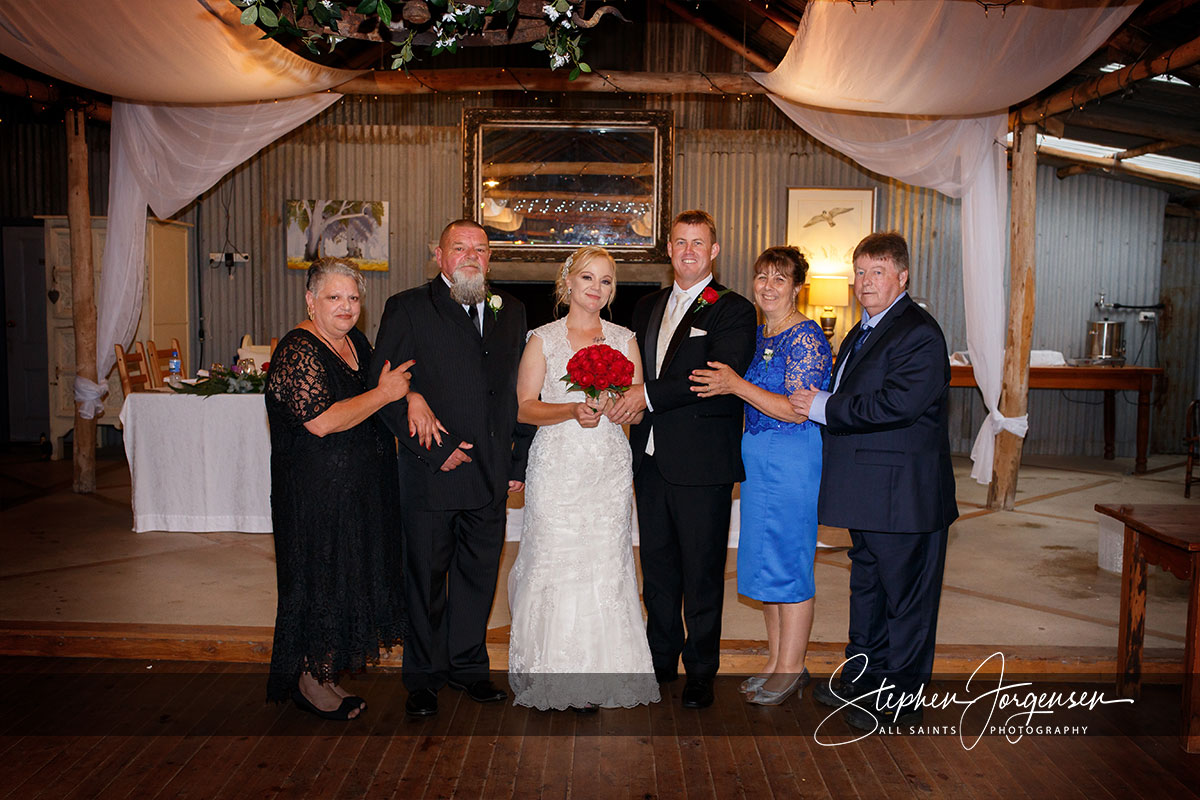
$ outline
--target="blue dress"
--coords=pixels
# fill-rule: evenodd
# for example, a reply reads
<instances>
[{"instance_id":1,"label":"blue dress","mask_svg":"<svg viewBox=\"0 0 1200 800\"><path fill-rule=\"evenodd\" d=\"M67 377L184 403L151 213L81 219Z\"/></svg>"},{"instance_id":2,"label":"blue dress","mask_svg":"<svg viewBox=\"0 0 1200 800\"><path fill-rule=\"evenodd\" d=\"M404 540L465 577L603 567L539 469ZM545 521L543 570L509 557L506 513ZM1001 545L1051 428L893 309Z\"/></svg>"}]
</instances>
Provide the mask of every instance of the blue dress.
<instances>
[{"instance_id":1,"label":"blue dress","mask_svg":"<svg viewBox=\"0 0 1200 800\"><path fill-rule=\"evenodd\" d=\"M814 597L813 573L817 531L817 503L821 472L821 433L815 422L791 423L773 419L746 403L746 424L741 446L746 475L740 490L740 530L737 561L738 591L742 595L765 602L796 603ZM819 324L806 320L767 339L763 325L757 330L755 355L744 379L768 391L786 395L799 388L814 387L828 391L833 353Z\"/></svg>"}]
</instances>

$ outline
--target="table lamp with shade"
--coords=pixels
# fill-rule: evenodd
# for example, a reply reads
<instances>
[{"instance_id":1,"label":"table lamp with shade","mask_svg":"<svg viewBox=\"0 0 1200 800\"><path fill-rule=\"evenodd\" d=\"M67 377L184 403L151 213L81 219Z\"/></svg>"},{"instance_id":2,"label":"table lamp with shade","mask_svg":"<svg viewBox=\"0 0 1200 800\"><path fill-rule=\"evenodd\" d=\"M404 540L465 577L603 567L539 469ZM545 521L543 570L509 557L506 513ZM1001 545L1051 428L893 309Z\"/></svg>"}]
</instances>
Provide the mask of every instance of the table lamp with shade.
<instances>
[{"instance_id":1,"label":"table lamp with shade","mask_svg":"<svg viewBox=\"0 0 1200 800\"><path fill-rule=\"evenodd\" d=\"M829 275L814 275L809 277L808 305L820 307L823 309L819 319L820 324L828 340L832 339L836 323L836 313L834 309L848 305L849 278L845 276Z\"/></svg>"}]
</instances>

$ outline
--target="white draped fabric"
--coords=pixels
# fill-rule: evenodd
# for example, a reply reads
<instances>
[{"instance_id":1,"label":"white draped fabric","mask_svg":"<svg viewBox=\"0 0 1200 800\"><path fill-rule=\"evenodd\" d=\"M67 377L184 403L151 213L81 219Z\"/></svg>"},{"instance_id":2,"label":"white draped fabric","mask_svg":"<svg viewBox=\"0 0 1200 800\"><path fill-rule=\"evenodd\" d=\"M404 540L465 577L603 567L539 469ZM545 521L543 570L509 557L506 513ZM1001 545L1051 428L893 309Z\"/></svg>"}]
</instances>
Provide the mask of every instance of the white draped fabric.
<instances>
[{"instance_id":1,"label":"white draped fabric","mask_svg":"<svg viewBox=\"0 0 1200 800\"><path fill-rule=\"evenodd\" d=\"M43 73L118 98L148 102L207 104L271 100L323 91L355 77L359 72L331 69L309 62L270 40L263 40L260 29L240 24L240 9L227 0L29 0L0 3L0 53Z\"/></svg>"},{"instance_id":2,"label":"white draped fabric","mask_svg":"<svg viewBox=\"0 0 1200 800\"><path fill-rule=\"evenodd\" d=\"M334 103L341 95L321 93L356 76L358 72L325 68L302 59L239 21L241 10L226 0L41 0L35 3L5 3L0 10L0 53L47 74L130 102L115 100L113 112L107 237L98 292L97 361L102 380L115 362L114 343L128 344L136 330L143 292L145 215L148 204L160 218L173 215L256 151ZM86 419L100 412L105 385L76 376L75 396Z\"/></svg>"},{"instance_id":3,"label":"white draped fabric","mask_svg":"<svg viewBox=\"0 0 1200 800\"><path fill-rule=\"evenodd\" d=\"M98 297L97 346L98 375L105 376L115 363L114 343L129 344L137 328L143 298L145 229L147 204L159 218L170 217L261 148L311 118L340 98L337 94L324 93L274 102L217 106L163 106L113 101L109 214ZM87 419L100 410L105 386L77 376L75 386L76 400L82 403L81 414Z\"/></svg>"},{"instance_id":4,"label":"white draped fabric","mask_svg":"<svg viewBox=\"0 0 1200 800\"><path fill-rule=\"evenodd\" d=\"M1028 418L1005 418L997 411L1002 380L1005 327L1003 272L1005 261L1006 157L1002 140L1008 107L1045 88L1093 52L1123 22L1138 4L1129 0L1051 1L984 13L979 5L958 0L909 0L903 3L880 2L872 6L827 0L815 0L808 5L800 29L783 62L771 73L752 76L772 92L771 99L807 133L873 171L962 199L963 275L968 347L977 383L989 413L972 448L973 478L986 485L991 479L995 435L1002 429L1024 437Z\"/></svg>"}]
</instances>

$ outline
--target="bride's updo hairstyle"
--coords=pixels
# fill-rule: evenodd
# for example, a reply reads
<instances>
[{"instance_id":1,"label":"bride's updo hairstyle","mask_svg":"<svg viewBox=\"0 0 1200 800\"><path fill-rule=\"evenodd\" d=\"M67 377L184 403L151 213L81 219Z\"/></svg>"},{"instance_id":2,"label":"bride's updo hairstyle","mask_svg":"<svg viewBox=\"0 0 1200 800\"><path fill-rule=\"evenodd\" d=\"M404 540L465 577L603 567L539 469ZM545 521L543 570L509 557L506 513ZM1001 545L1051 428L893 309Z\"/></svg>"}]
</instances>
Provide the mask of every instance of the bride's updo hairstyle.
<instances>
[{"instance_id":1,"label":"bride's updo hairstyle","mask_svg":"<svg viewBox=\"0 0 1200 800\"><path fill-rule=\"evenodd\" d=\"M565 260L555 282L555 297L557 305L568 305L568 277L578 274L592 261L598 258L606 260L613 266L614 280L613 291L607 304L610 308L616 293L616 285L615 280L616 268L615 261L609 252L602 247L594 245L587 245L578 249Z\"/></svg>"}]
</instances>

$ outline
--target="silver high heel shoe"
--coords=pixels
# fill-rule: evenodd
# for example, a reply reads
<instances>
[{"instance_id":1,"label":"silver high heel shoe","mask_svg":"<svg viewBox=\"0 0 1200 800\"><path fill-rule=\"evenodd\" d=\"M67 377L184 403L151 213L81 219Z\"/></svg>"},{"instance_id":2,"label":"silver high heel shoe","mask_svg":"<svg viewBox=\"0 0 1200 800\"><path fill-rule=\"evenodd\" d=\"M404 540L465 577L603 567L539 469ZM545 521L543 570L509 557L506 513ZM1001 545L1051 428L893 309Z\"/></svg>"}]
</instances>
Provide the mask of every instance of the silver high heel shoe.
<instances>
[{"instance_id":1,"label":"silver high heel shoe","mask_svg":"<svg viewBox=\"0 0 1200 800\"><path fill-rule=\"evenodd\" d=\"M754 693L747 697L747 703L768 706L774 706L782 704L788 697L794 693L803 691L810 681L810 676L806 666L802 672L796 675L790 683L781 690L775 691L770 691L760 687Z\"/></svg>"},{"instance_id":2,"label":"silver high heel shoe","mask_svg":"<svg viewBox=\"0 0 1200 800\"><path fill-rule=\"evenodd\" d=\"M746 694L751 693L759 689L764 684L767 679L759 676L751 676L743 681L739 687L739 692Z\"/></svg>"}]
</instances>

